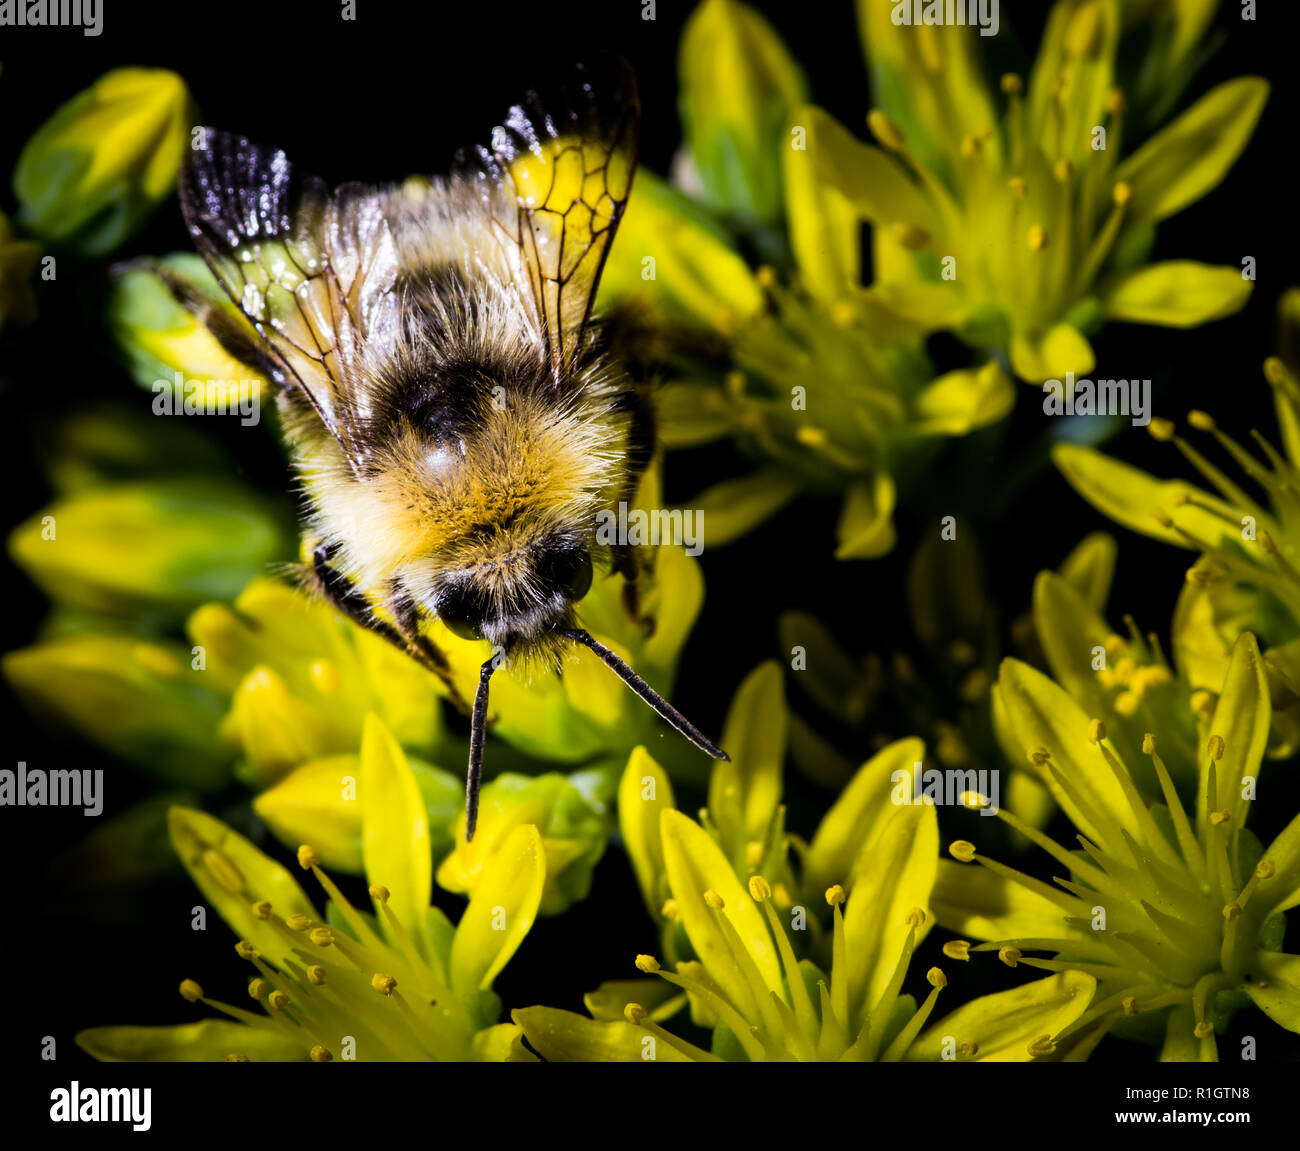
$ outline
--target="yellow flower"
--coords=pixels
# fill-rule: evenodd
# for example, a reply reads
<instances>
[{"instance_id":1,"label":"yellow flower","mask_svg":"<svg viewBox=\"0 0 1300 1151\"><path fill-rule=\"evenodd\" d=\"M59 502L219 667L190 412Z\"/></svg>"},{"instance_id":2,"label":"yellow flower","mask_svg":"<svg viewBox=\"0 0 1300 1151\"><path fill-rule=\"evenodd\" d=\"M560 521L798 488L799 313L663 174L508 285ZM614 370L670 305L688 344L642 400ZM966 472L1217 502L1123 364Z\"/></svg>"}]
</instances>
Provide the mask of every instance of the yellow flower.
<instances>
[{"instance_id":1,"label":"yellow flower","mask_svg":"<svg viewBox=\"0 0 1300 1151\"><path fill-rule=\"evenodd\" d=\"M1068 850L1006 810L997 815L1054 858L1069 876L1049 885L988 858L968 841L954 841L937 881L933 904L941 926L988 941L973 950L995 950L1006 964L1096 976L1097 1002L1062 1035L1084 1057L1106 1034L1134 1016L1153 1017L1164 1024L1163 1061L1217 1059L1215 1037L1235 1009L1251 1000L1288 1030L1300 1031L1300 957L1280 954L1285 910L1300 901L1300 816L1265 850L1245 827L1267 739L1270 711L1263 667L1255 640L1247 632L1237 641L1211 724L1197 742L1199 781L1195 807L1185 809L1162 758L1163 734L1148 732L1141 748L1159 782L1163 805L1147 801L1101 722L1090 718L1061 686L1016 660L1004 661L997 691L1023 754L1078 830L1082 852Z\"/></svg>"},{"instance_id":2,"label":"yellow flower","mask_svg":"<svg viewBox=\"0 0 1300 1151\"><path fill-rule=\"evenodd\" d=\"M198 1060L529 1061L515 1024L499 1024L500 1002L491 985L532 929L545 881L545 859L536 827L519 826L500 851L455 928L430 902L432 864L423 799L399 747L377 719L367 725L362 786L368 794L363 827L363 850L374 915L355 909L324 871L311 845L298 848L299 866L311 871L331 900L322 916L288 871L220 821L191 809L173 808L170 818L172 844L204 897L241 938L235 950L257 969L248 989L260 1012L208 998L195 980L182 981L180 994L230 1016L231 1024L213 1020L177 1027L99 1027L80 1032L76 1039L82 1048L101 1060Z\"/></svg>"},{"instance_id":3,"label":"yellow flower","mask_svg":"<svg viewBox=\"0 0 1300 1151\"><path fill-rule=\"evenodd\" d=\"M44 241L91 256L103 256L131 236L153 208L172 192L196 114L185 85L177 74L161 69L122 68L107 73L56 111L28 141L18 159L13 182L23 224Z\"/></svg>"},{"instance_id":4,"label":"yellow flower","mask_svg":"<svg viewBox=\"0 0 1300 1151\"><path fill-rule=\"evenodd\" d=\"M1117 522L1152 538L1201 553L1188 572L1175 612L1173 631L1174 655L1195 691L1214 693L1222 681L1234 641L1247 629L1266 642L1265 658L1273 700L1272 754L1286 755L1300 745L1300 523L1291 493L1300 483L1300 289L1290 289L1279 303L1281 355L1265 361L1264 376L1272 387L1282 446L1280 451L1257 432L1252 432L1262 460L1220 427L1208 412L1190 411L1186 421L1195 432L1212 437L1244 476L1263 490L1262 499L1210 459L1168 419L1154 419L1147 429L1158 442L1170 443L1199 471L1215 492L1179 479L1162 480L1086 446L1059 444L1052 451L1057 467L1080 495Z\"/></svg>"},{"instance_id":5,"label":"yellow flower","mask_svg":"<svg viewBox=\"0 0 1300 1151\"><path fill-rule=\"evenodd\" d=\"M858 0L859 23L878 102L868 120L881 147L857 144L843 164L842 185L855 211L873 223L879 300L904 316L954 328L975 347L1005 350L1017 375L1033 383L1089 372L1096 361L1087 335L1107 319L1187 328L1229 315L1243 306L1253 285L1236 269L1179 260L1144 267L1155 224L1193 204L1221 182L1250 139L1270 89L1260 77L1235 78L1216 87L1129 156L1122 151L1129 99L1116 85L1121 18L1118 0L1061 0L1052 7L1029 83L1015 74L1002 77L1000 101L981 79L977 29L965 26L891 27L889 6ZM1202 24L1194 21L1183 32L1194 41Z\"/></svg>"}]
</instances>

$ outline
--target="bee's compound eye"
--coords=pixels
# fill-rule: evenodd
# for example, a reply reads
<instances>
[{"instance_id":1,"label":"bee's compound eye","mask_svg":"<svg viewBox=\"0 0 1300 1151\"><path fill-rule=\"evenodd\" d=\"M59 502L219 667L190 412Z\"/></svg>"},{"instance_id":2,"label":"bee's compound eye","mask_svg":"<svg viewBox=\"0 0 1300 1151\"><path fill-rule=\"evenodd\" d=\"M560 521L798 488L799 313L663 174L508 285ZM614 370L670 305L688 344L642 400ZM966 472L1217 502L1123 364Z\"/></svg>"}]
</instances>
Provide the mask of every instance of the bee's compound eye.
<instances>
[{"instance_id":1,"label":"bee's compound eye","mask_svg":"<svg viewBox=\"0 0 1300 1151\"><path fill-rule=\"evenodd\" d=\"M577 546L552 553L542 567L545 578L572 602L580 601L591 588L593 577L593 568L590 554L585 547Z\"/></svg>"},{"instance_id":2,"label":"bee's compound eye","mask_svg":"<svg viewBox=\"0 0 1300 1151\"><path fill-rule=\"evenodd\" d=\"M438 604L438 617L454 635L467 640L478 640L483 638L482 626L483 622L483 614L478 604L463 587L451 589L443 595Z\"/></svg>"}]
</instances>

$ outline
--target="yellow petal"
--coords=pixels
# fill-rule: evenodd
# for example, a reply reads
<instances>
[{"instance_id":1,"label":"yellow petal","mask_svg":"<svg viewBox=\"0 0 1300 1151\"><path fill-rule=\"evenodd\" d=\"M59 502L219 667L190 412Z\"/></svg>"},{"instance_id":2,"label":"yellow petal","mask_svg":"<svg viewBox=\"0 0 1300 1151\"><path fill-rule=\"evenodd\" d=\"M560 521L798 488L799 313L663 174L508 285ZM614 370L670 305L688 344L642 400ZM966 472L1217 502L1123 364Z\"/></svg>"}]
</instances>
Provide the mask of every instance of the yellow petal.
<instances>
[{"instance_id":1,"label":"yellow petal","mask_svg":"<svg viewBox=\"0 0 1300 1151\"><path fill-rule=\"evenodd\" d=\"M611 1021L624 1019L624 1009L628 1003L635 1003L645 1008L651 1021L660 1022L672 1017L686 1004L686 995L672 984L656 976L640 979L607 981L584 996L584 1004L594 1019Z\"/></svg>"},{"instance_id":2,"label":"yellow petal","mask_svg":"<svg viewBox=\"0 0 1300 1151\"><path fill-rule=\"evenodd\" d=\"M926 802L897 807L876 839L861 849L851 868L855 879L844 917L845 952L849 961L849 998L852 1033L860 1027L864 1014L876 1005L893 975L909 932L909 916L915 908L925 913L925 919L915 933L918 943L933 924L930 901L938 861L939 837L935 806Z\"/></svg>"},{"instance_id":3,"label":"yellow petal","mask_svg":"<svg viewBox=\"0 0 1300 1151\"><path fill-rule=\"evenodd\" d=\"M781 666L775 661L766 661L747 676L733 698L724 727L722 743L731 757L729 761L715 761L708 788L708 808L724 850L736 864L743 861L746 844L764 840L781 797L782 771L787 735L787 715Z\"/></svg>"},{"instance_id":4,"label":"yellow petal","mask_svg":"<svg viewBox=\"0 0 1300 1151\"><path fill-rule=\"evenodd\" d=\"M1260 766L1267 746L1271 711L1270 696L1262 658L1255 637L1244 631L1235 643L1228 670L1209 730L1202 743L1198 759L1201 770L1201 785L1198 789L1198 810L1202 820L1209 814L1204 809L1210 757L1205 753L1206 743L1216 735L1224 741L1223 757L1216 764L1218 805L1230 811L1234 830L1244 825L1251 804L1242 794L1247 789L1242 780L1249 776L1252 790L1258 782Z\"/></svg>"},{"instance_id":5,"label":"yellow petal","mask_svg":"<svg viewBox=\"0 0 1300 1151\"><path fill-rule=\"evenodd\" d=\"M194 1023L171 1026L110 1026L85 1029L76 1035L77 1046L101 1062L224 1062L229 1054L244 1054L250 1061L267 1062L306 1061L312 1044L299 1043L270 1027L260 1028L221 1019L205 1019Z\"/></svg>"},{"instance_id":6,"label":"yellow petal","mask_svg":"<svg viewBox=\"0 0 1300 1151\"><path fill-rule=\"evenodd\" d=\"M1114 575L1118 546L1114 537L1104 532L1093 532L1079 542L1057 569L1060 576L1081 595L1084 601L1096 612L1100 613L1105 609Z\"/></svg>"},{"instance_id":7,"label":"yellow petal","mask_svg":"<svg viewBox=\"0 0 1300 1151\"><path fill-rule=\"evenodd\" d=\"M257 950L278 964L288 955L291 946L270 921L257 918L250 909L255 902L269 901L274 915L281 920L298 913L316 921L320 917L292 874L218 819L199 811L175 806L168 813L169 835L173 849L208 903L217 911L238 937L251 943Z\"/></svg>"},{"instance_id":8,"label":"yellow petal","mask_svg":"<svg viewBox=\"0 0 1300 1151\"><path fill-rule=\"evenodd\" d=\"M1294 1033L1300 1033L1300 956L1260 951L1257 955L1255 968L1251 973L1254 978L1242 986L1246 993L1265 1014L1277 1024Z\"/></svg>"},{"instance_id":9,"label":"yellow petal","mask_svg":"<svg viewBox=\"0 0 1300 1151\"><path fill-rule=\"evenodd\" d=\"M782 978L778 957L760 910L713 839L689 818L671 809L661 813L661 832L665 865L671 891L694 949L710 975L735 1006L754 1002L750 989L714 916L725 915L735 930L769 990L781 994ZM712 891L724 901L722 912L715 912L705 900L705 891Z\"/></svg>"},{"instance_id":10,"label":"yellow petal","mask_svg":"<svg viewBox=\"0 0 1300 1151\"><path fill-rule=\"evenodd\" d=\"M512 1018L523 1029L529 1043L550 1062L595 1062L648 1061L652 1054L655 1061L684 1062L693 1060L670 1044L658 1041L641 1027L625 1021L596 1021L577 1014L559 1009L538 1006L513 1011Z\"/></svg>"},{"instance_id":11,"label":"yellow petal","mask_svg":"<svg viewBox=\"0 0 1300 1151\"><path fill-rule=\"evenodd\" d=\"M1095 367L1095 358L1092 348L1086 337L1070 324L1061 322L1042 334L1018 334L1013 337L1010 352L1012 366L1017 376L1025 381L1036 384L1052 379L1064 380L1071 371L1077 377L1084 376Z\"/></svg>"},{"instance_id":12,"label":"yellow petal","mask_svg":"<svg viewBox=\"0 0 1300 1151\"><path fill-rule=\"evenodd\" d=\"M526 937L536 918L545 884L545 856L536 826L526 825L515 829L488 864L482 879L457 927L452 945L450 966L452 988L462 994L488 988Z\"/></svg>"},{"instance_id":13,"label":"yellow petal","mask_svg":"<svg viewBox=\"0 0 1300 1151\"><path fill-rule=\"evenodd\" d=\"M804 859L805 886L814 891L822 891L834 884L847 885L854 860L862 850L874 843L895 810L889 803L894 772L902 770L911 775L924 756L925 746L921 739L909 738L891 743L862 765L818 826Z\"/></svg>"},{"instance_id":14,"label":"yellow petal","mask_svg":"<svg viewBox=\"0 0 1300 1151\"><path fill-rule=\"evenodd\" d=\"M933 381L921 392L916 401L916 433L923 435L962 435L1003 419L1014 408L1015 392L1010 380L994 360L977 369L962 369L947 373Z\"/></svg>"},{"instance_id":15,"label":"yellow petal","mask_svg":"<svg viewBox=\"0 0 1300 1151\"><path fill-rule=\"evenodd\" d=\"M669 777L642 746L632 752L620 782L618 794L619 826L624 846L634 870L643 898L652 917L657 919L667 895L660 830L660 812L673 809L674 801Z\"/></svg>"},{"instance_id":16,"label":"yellow petal","mask_svg":"<svg viewBox=\"0 0 1300 1151\"><path fill-rule=\"evenodd\" d=\"M759 470L750 476L715 484L688 502L702 515L706 546L719 547L740 538L774 515L794 499L800 490L800 482L783 469Z\"/></svg>"},{"instance_id":17,"label":"yellow petal","mask_svg":"<svg viewBox=\"0 0 1300 1151\"><path fill-rule=\"evenodd\" d=\"M1078 934L1066 922L1064 912L1057 904L981 866L945 859L939 861L932 903L937 922L952 933L981 940L998 940L1020 938L1048 938L1069 940Z\"/></svg>"},{"instance_id":18,"label":"yellow petal","mask_svg":"<svg viewBox=\"0 0 1300 1151\"><path fill-rule=\"evenodd\" d=\"M1009 1062L1030 1062L1029 1045L1041 1036L1055 1036L1086 1012L1096 989L1096 981L1091 975L1070 971L977 999L950 1013L926 1030L910 1048L905 1058L910 1061L941 1060L951 1040L973 1039L979 1048L974 1061Z\"/></svg>"},{"instance_id":19,"label":"yellow petal","mask_svg":"<svg viewBox=\"0 0 1300 1151\"><path fill-rule=\"evenodd\" d=\"M1116 173L1116 180L1128 183L1134 194L1126 216L1129 224L1158 221L1184 209L1220 183L1249 141L1271 89L1267 81L1258 77L1240 77L1218 85L1122 163Z\"/></svg>"},{"instance_id":20,"label":"yellow petal","mask_svg":"<svg viewBox=\"0 0 1300 1151\"><path fill-rule=\"evenodd\" d=\"M1100 298L1109 319L1179 328L1190 328L1234 314L1245 306L1254 283L1244 278L1239 268L1213 266L1191 261L1167 261L1131 271L1105 287Z\"/></svg>"},{"instance_id":21,"label":"yellow petal","mask_svg":"<svg viewBox=\"0 0 1300 1151\"><path fill-rule=\"evenodd\" d=\"M896 501L896 491L893 479L887 473L879 472L869 481L861 481L848 488L837 527L836 559L856 559L877 558L892 550L896 537L892 516Z\"/></svg>"},{"instance_id":22,"label":"yellow petal","mask_svg":"<svg viewBox=\"0 0 1300 1151\"><path fill-rule=\"evenodd\" d=\"M364 871L361 837L361 806L359 802L360 756L340 755L313 760L301 765L253 800L254 810L281 842L291 848L309 842L326 869L358 874Z\"/></svg>"},{"instance_id":23,"label":"yellow petal","mask_svg":"<svg viewBox=\"0 0 1300 1151\"><path fill-rule=\"evenodd\" d=\"M424 933L420 930L431 902L432 868L427 815L423 799L404 752L376 714L366 718L361 745L362 848L367 882L385 886L390 892L388 903L408 933L423 946Z\"/></svg>"}]
</instances>

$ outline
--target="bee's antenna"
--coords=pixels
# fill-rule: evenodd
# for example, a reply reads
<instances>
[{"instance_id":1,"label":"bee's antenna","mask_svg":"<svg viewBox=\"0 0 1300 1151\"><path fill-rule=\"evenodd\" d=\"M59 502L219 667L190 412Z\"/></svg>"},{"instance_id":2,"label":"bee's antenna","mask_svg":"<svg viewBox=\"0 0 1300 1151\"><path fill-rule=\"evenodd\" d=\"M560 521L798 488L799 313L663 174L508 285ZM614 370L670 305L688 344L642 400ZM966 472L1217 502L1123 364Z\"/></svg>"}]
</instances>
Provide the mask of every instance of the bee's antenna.
<instances>
[{"instance_id":1,"label":"bee's antenna","mask_svg":"<svg viewBox=\"0 0 1300 1151\"><path fill-rule=\"evenodd\" d=\"M634 670L613 651L599 642L584 629L555 628L556 633L590 649L642 699L683 736L714 759L729 761L729 756L713 743L676 709L639 676ZM479 691L486 704L486 677Z\"/></svg>"},{"instance_id":2,"label":"bee's antenna","mask_svg":"<svg viewBox=\"0 0 1300 1151\"><path fill-rule=\"evenodd\" d=\"M494 653L492 658L484 662L481 668L479 685L476 692L471 719L471 729L466 791L467 803L466 842L472 841L476 828L482 771L490 678L497 665L497 657Z\"/></svg>"}]
</instances>

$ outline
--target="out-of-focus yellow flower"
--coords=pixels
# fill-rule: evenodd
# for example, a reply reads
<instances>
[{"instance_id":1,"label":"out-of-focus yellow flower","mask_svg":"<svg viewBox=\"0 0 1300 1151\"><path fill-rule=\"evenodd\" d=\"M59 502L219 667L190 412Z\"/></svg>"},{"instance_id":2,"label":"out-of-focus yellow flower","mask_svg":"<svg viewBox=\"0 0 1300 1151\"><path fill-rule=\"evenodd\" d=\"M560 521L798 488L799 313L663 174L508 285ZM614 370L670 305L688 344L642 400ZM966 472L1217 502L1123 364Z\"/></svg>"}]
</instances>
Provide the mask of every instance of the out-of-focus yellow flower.
<instances>
[{"instance_id":1,"label":"out-of-focus yellow flower","mask_svg":"<svg viewBox=\"0 0 1300 1151\"><path fill-rule=\"evenodd\" d=\"M1235 1009L1251 1001L1292 1032L1300 1029L1300 957L1279 953L1285 929L1282 912L1300 902L1300 816L1291 822L1266 851L1246 827L1268 736L1270 709L1263 665L1254 637L1246 632L1237 640L1211 723L1202 732L1194 752L1199 775L1195 804L1185 809L1162 758L1164 738L1159 730L1145 734L1140 752L1150 759L1164 803L1152 804L1140 793L1133 773L1110 742L1108 729L1050 679L1013 659L1003 663L997 694L1023 753L1078 830L1083 851L1068 850L1001 807L997 816L1029 838L1066 870L1053 887L988 858L967 840L953 842L936 886L933 906L943 927L989 941L972 950L996 950L1004 962L1058 972L1088 972L1098 979L1097 1000L1067 1033L1086 1050L1133 1017L1167 1010L1162 1061L1216 1060L1216 1038ZM974 861L984 868L971 870L960 865Z\"/></svg>"},{"instance_id":2,"label":"out-of-focus yellow flower","mask_svg":"<svg viewBox=\"0 0 1300 1151\"><path fill-rule=\"evenodd\" d=\"M228 778L232 754L216 737L225 700L202 671L195 670L190 649L176 642L121 635L87 633L64 636L4 655L3 675L29 711L55 728L69 729L162 779L204 790L218 789Z\"/></svg>"},{"instance_id":3,"label":"out-of-focus yellow flower","mask_svg":"<svg viewBox=\"0 0 1300 1151\"><path fill-rule=\"evenodd\" d=\"M679 51L680 101L684 137L691 163L711 207L747 227L777 225L783 211L779 151L790 110L807 99L807 86L803 74L767 21L753 9L734 0L706 0L692 13L683 30Z\"/></svg>"},{"instance_id":4,"label":"out-of-focus yellow flower","mask_svg":"<svg viewBox=\"0 0 1300 1151\"><path fill-rule=\"evenodd\" d=\"M22 223L45 242L93 257L110 252L128 238L161 200L171 194L196 116L186 85L177 74L162 69L121 68L110 72L58 109L36 132L21 151L13 178Z\"/></svg>"},{"instance_id":5,"label":"out-of-focus yellow flower","mask_svg":"<svg viewBox=\"0 0 1300 1151\"><path fill-rule=\"evenodd\" d=\"M1115 85L1121 21L1118 0L1060 0L1052 8L1029 83L1011 74L1001 78L1003 111L982 79L977 50L979 30L966 26L895 27L889 6L858 0L859 21L878 106L867 119L881 147L858 144L841 181L853 210L874 226L877 293L883 303L912 319L954 329L977 348L1005 350L1017 375L1033 383L1090 371L1096 362L1087 335L1107 319L1187 328L1232 314L1244 305L1253 284L1238 269L1178 260L1145 266L1155 224L1193 204L1220 183L1249 141L1268 96L1269 84L1257 76L1223 82L1129 156L1122 149L1128 99Z\"/></svg>"},{"instance_id":6,"label":"out-of-focus yellow flower","mask_svg":"<svg viewBox=\"0 0 1300 1151\"><path fill-rule=\"evenodd\" d=\"M230 480L194 477L136 482L80 491L55 501L12 531L8 543L11 559L55 601L110 615L150 612L174 617L211 598L232 598L257 573L286 554L286 536L266 500Z\"/></svg>"},{"instance_id":7,"label":"out-of-focus yellow flower","mask_svg":"<svg viewBox=\"0 0 1300 1151\"><path fill-rule=\"evenodd\" d=\"M247 990L261 1011L247 1010L206 997L196 981L183 980L180 994L190 1002L200 1001L235 1020L177 1027L98 1027L78 1033L77 1044L100 1060L506 1061L530 1060L518 1025L497 1023L502 1006L491 985L533 927L545 881L545 859L536 827L520 826L497 854L456 927L430 902L432 861L423 798L399 746L377 720L367 726L361 786L370 798L364 808L363 853L374 915L358 911L328 877L311 845L298 847L298 864L312 872L330 899L328 914L321 915L288 871L218 820L195 810L173 808L170 820L172 844L204 897L240 937L236 951L258 969Z\"/></svg>"},{"instance_id":8,"label":"out-of-focus yellow flower","mask_svg":"<svg viewBox=\"0 0 1300 1151\"><path fill-rule=\"evenodd\" d=\"M824 111L807 103L777 36L756 13L733 0L703 4L685 35L682 104L692 154L705 150L712 180L719 171L745 172L777 197L772 209L735 200L719 208L717 187L704 196L767 262L752 268L742 256L740 244L708 212L645 172L639 174L602 281L601 306L623 308L649 333L640 354L673 366L661 400L662 440L668 448L695 446L730 436L759 465L751 475L719 483L687 503L704 512L710 546L723 545L753 529L803 492L843 498L836 553L842 559L877 557L892 549L898 474L917 474L946 438L963 436L1004 418L1015 401L1010 381L996 362L937 375L921 344L927 330L944 325L945 293L932 291L926 308L908 316L862 285L857 158L865 148ZM725 16L738 22L725 47L735 73L749 78L736 98L746 110L747 134L719 126L719 116L736 121L741 111L714 98L703 55L714 50L706 32ZM743 158L732 151L735 139L744 139Z\"/></svg>"},{"instance_id":9,"label":"out-of-focus yellow flower","mask_svg":"<svg viewBox=\"0 0 1300 1151\"><path fill-rule=\"evenodd\" d=\"M1195 691L1213 694L1223 679L1232 647L1240 634L1249 630L1267 644L1265 657L1273 699L1273 754L1288 754L1300 744L1300 516L1292 493L1300 486L1300 289L1290 289L1279 302L1280 355L1265 361L1264 374L1273 391L1282 449L1278 450L1256 432L1251 432L1264 457L1257 457L1202 411L1189 412L1187 422L1193 430L1212 436L1241 472L1263 490L1260 499L1201 452L1169 419L1154 419L1147 429L1156 440L1173 444L1216 491L1177 479L1162 480L1086 446L1059 444L1052 453L1059 470L1082 497L1117 522L1149 537L1202 553L1188 572L1175 612L1173 627L1174 656Z\"/></svg>"},{"instance_id":10,"label":"out-of-focus yellow flower","mask_svg":"<svg viewBox=\"0 0 1300 1151\"><path fill-rule=\"evenodd\" d=\"M109 325L134 379L144 388L154 389L159 381L171 383L179 372L186 384L203 384L204 410L223 410L220 401L245 395L256 396L259 403L267 397L264 382L255 369L235 358L212 334L216 312L225 317L224 329L232 341L245 341L252 354L256 337L198 255L177 252L155 261L136 261L116 276L107 311Z\"/></svg>"},{"instance_id":11,"label":"out-of-focus yellow flower","mask_svg":"<svg viewBox=\"0 0 1300 1151\"><path fill-rule=\"evenodd\" d=\"M35 302L30 283L31 274L40 256L39 244L15 238L6 215L0 211L0 330L7 321L26 322L35 317Z\"/></svg>"}]
</instances>

